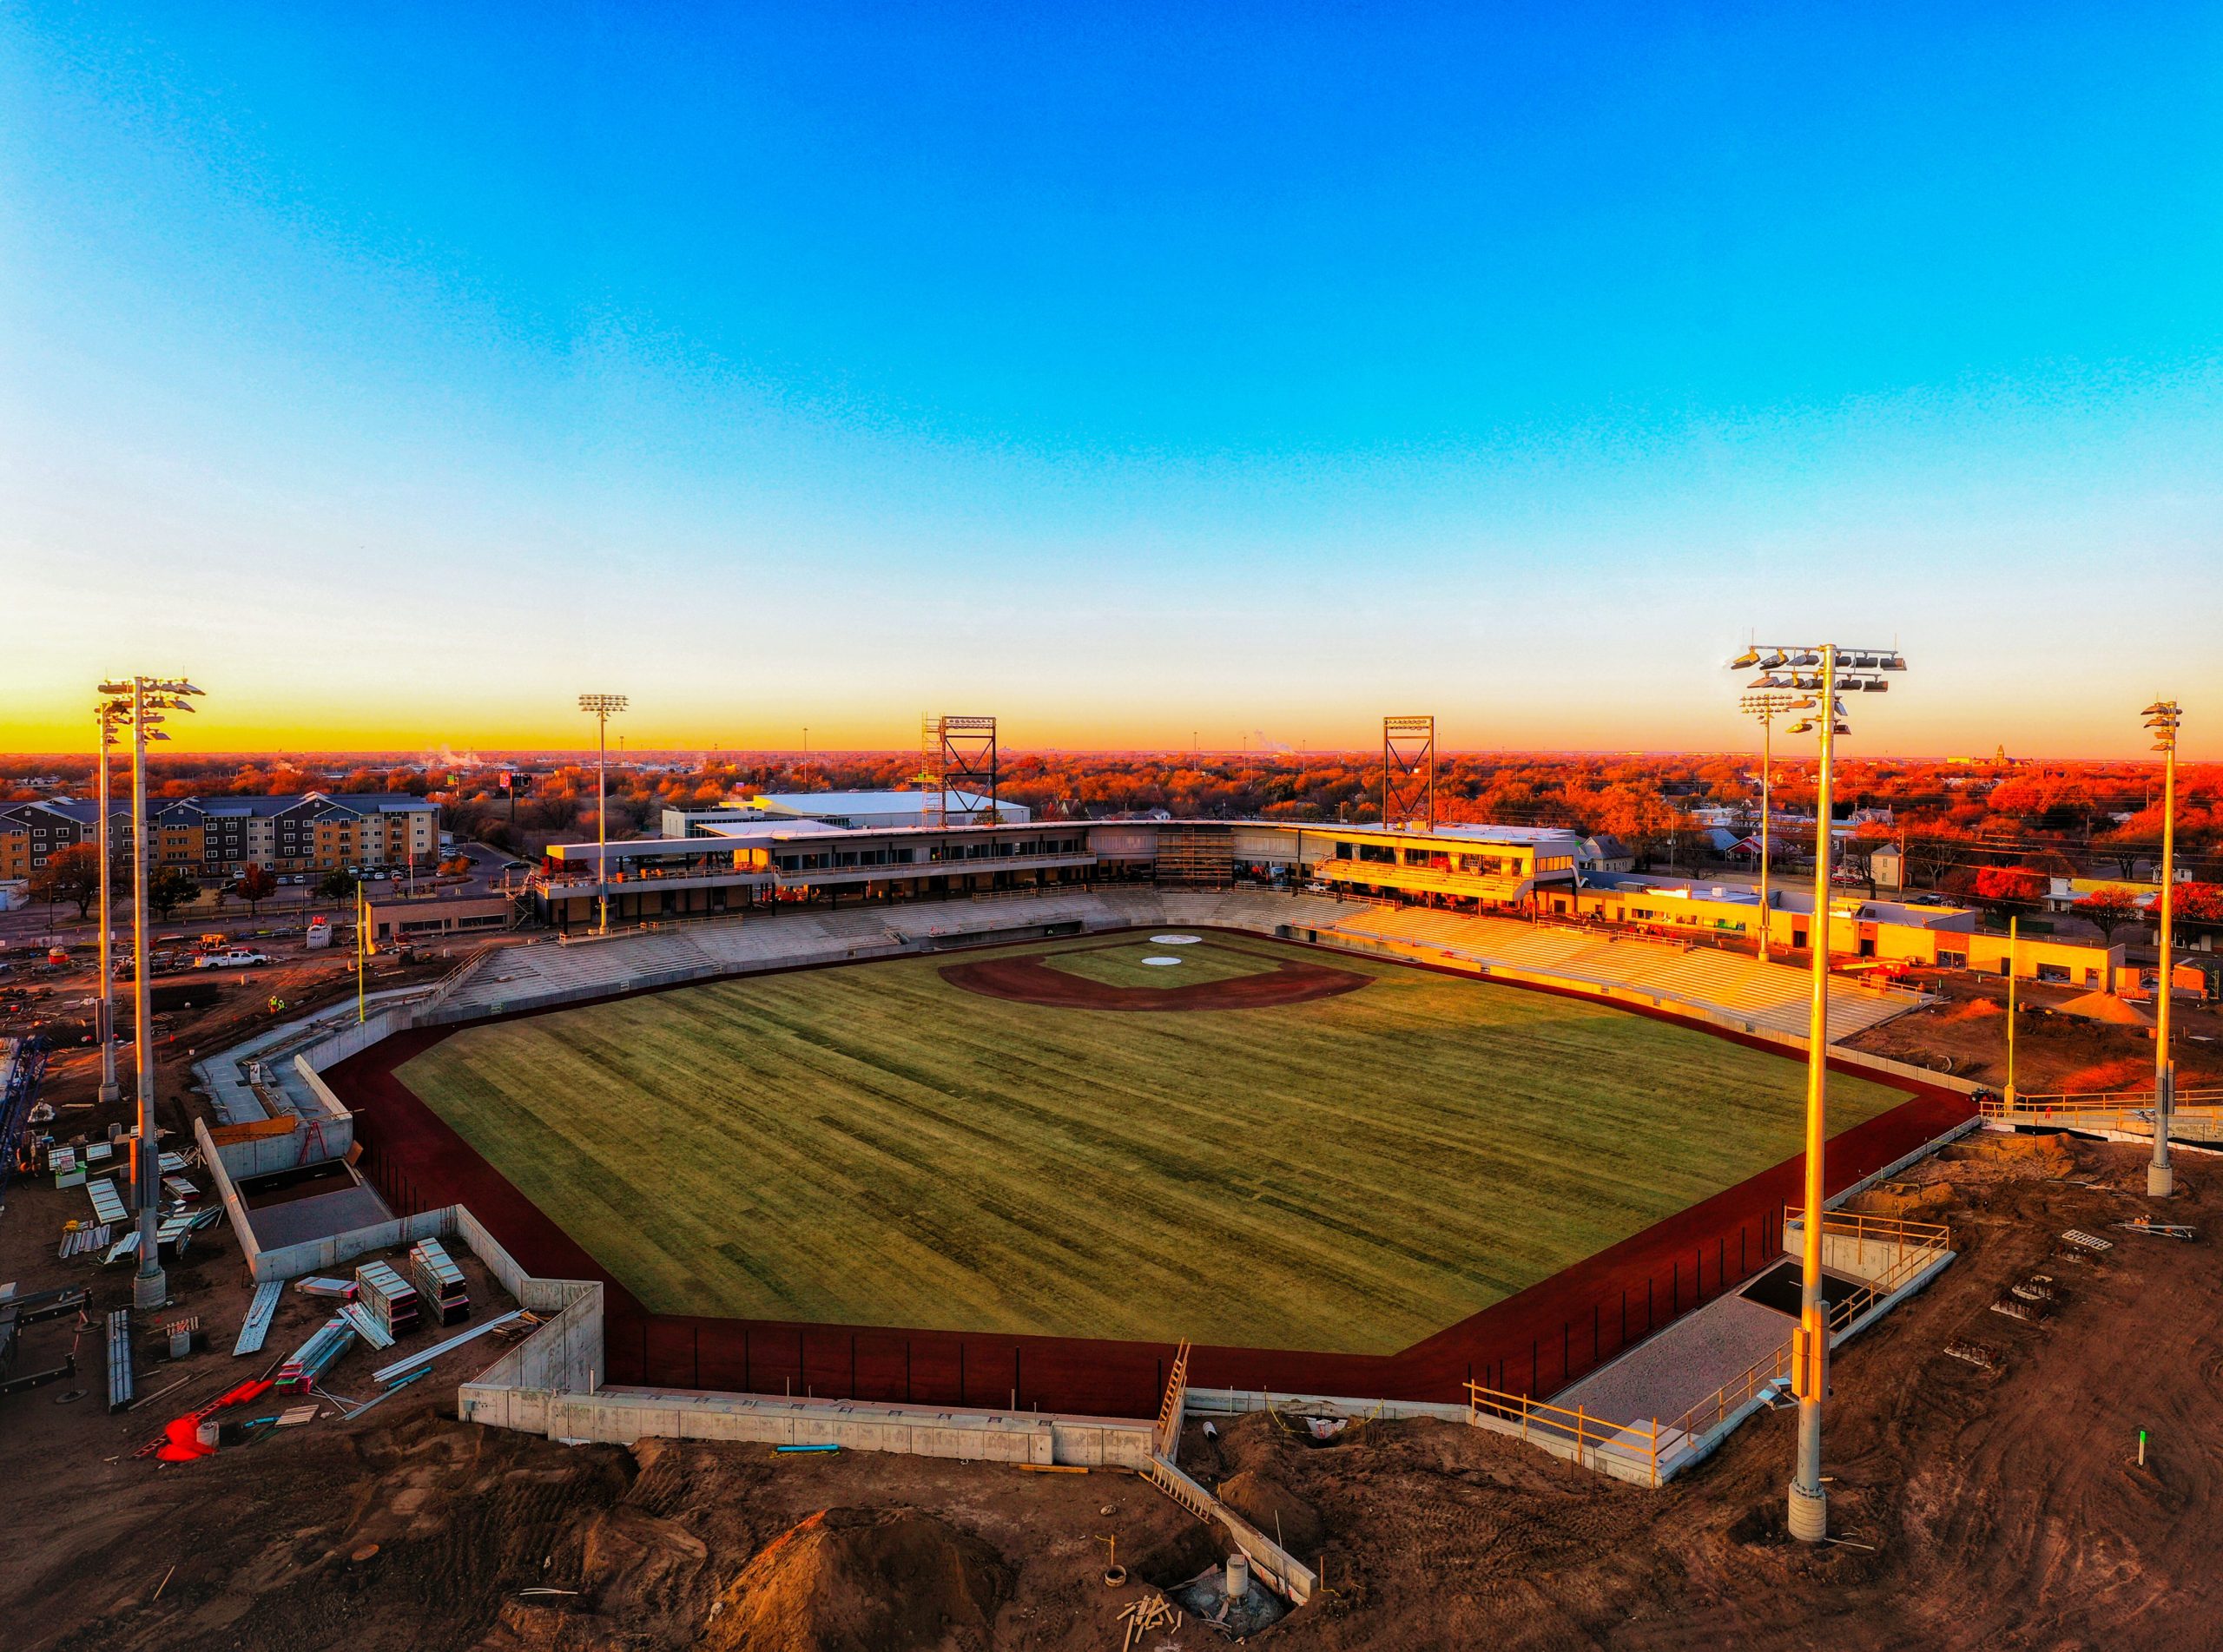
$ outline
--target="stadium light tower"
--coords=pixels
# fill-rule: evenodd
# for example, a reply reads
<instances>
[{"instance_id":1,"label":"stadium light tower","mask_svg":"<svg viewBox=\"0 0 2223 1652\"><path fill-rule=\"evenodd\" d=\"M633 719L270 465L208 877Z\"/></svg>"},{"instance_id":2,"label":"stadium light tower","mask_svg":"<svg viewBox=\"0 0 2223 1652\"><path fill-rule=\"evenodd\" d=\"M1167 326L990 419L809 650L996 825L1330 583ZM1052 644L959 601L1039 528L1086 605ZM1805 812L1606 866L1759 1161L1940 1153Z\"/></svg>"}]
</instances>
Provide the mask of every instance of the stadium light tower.
<instances>
[{"instance_id":1,"label":"stadium light tower","mask_svg":"<svg viewBox=\"0 0 2223 1652\"><path fill-rule=\"evenodd\" d=\"M1798 1451L1787 1502L1790 1535L1801 1542L1817 1543L1826 1536L1827 1504L1822 1481L1821 1410L1826 1389L1829 1326L1823 1289L1824 1156L1825 1149L1833 760L1835 735L1850 733L1840 693L1885 691L1889 680L1879 673L1904 671L1904 661L1896 649L1853 649L1828 644L1749 649L1730 663L1732 669L1760 668L1747 688L1811 699L1812 709L1787 732L1819 734L1814 912L1810 923L1811 987L1804 1168L1801 1313L1793 1362L1793 1391L1799 1402Z\"/></svg>"},{"instance_id":2,"label":"stadium light tower","mask_svg":"<svg viewBox=\"0 0 2223 1652\"><path fill-rule=\"evenodd\" d=\"M1774 718L1784 713L1813 704L1785 692L1764 692L1746 694L1740 699L1740 709L1758 719L1763 728L1763 750L1758 956L1764 963L1771 957L1771 733Z\"/></svg>"},{"instance_id":3,"label":"stadium light tower","mask_svg":"<svg viewBox=\"0 0 2223 1652\"><path fill-rule=\"evenodd\" d=\"M2174 1195L2174 1172L2170 1154L2169 1134L2174 1112L2174 1072L2170 1056L2171 982L2173 964L2174 876L2174 799L2180 706L2174 701L2157 701L2145 709L2145 727L2154 735L2154 749L2165 754L2164 817L2160 905L2154 1149L2147 1177L2149 1197L2168 1197Z\"/></svg>"},{"instance_id":4,"label":"stadium light tower","mask_svg":"<svg viewBox=\"0 0 2223 1652\"><path fill-rule=\"evenodd\" d=\"M99 692L118 706L117 719L129 721L133 729L132 859L134 891L135 1052L138 1135L134 1156L134 1198L138 1229L138 1269L134 1280L134 1306L142 1312L161 1306L168 1299L166 1277L160 1263L157 1240L161 1174L155 1115L155 1067L150 1009L148 910L149 864L155 852L148 826L146 748L148 742L169 738L159 727L168 712L193 712L188 698L203 693L187 681L136 676L99 685Z\"/></svg>"},{"instance_id":5,"label":"stadium light tower","mask_svg":"<svg viewBox=\"0 0 2223 1652\"><path fill-rule=\"evenodd\" d=\"M97 1099L104 1106L120 1100L115 1045L115 1025L113 987L110 802L110 777L117 728L129 722L130 702L119 697L105 699L96 707L96 793L100 926L98 933L98 965L101 974L98 1036L101 1046L101 1076Z\"/></svg>"},{"instance_id":6,"label":"stadium light tower","mask_svg":"<svg viewBox=\"0 0 2223 1652\"><path fill-rule=\"evenodd\" d=\"M597 933L606 934L609 929L606 882L606 788L607 722L610 715L627 709L627 696L618 694L582 694L577 700L580 710L597 717L598 735L597 792L597 871L598 915Z\"/></svg>"}]
</instances>

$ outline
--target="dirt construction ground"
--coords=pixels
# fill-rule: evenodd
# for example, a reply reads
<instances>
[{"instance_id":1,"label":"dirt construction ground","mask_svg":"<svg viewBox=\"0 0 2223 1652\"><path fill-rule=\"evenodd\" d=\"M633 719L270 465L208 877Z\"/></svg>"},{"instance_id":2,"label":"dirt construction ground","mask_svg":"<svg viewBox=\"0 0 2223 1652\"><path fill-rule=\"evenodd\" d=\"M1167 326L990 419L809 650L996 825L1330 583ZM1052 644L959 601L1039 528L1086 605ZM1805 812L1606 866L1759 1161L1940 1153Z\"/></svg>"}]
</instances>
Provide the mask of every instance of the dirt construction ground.
<instances>
[{"instance_id":1,"label":"dirt construction ground","mask_svg":"<svg viewBox=\"0 0 2223 1652\"><path fill-rule=\"evenodd\" d=\"M1184 1463L1327 1571L1324 1597L1253 1641L1294 1649L1608 1647L2187 1649L2215 1644L2219 1608L2210 1518L2223 1489L2223 1278L2213 1264L2223 1193L2212 1158L2186 1155L2171 1214L2200 1227L2193 1245L2134 1234L2111 1225L2147 1208L2139 1153L1982 1138L1920 1168L1892 1203L1951 1222L1960 1260L1930 1290L1842 1352L1827 1437L1836 1547L1792 1545L1780 1518L1792 1418L1764 1412L1709 1463L1661 1492L1611 1484L1501 1437L1453 1424L1375 1425L1320 1448L1258 1414L1210 1443L1191 1425ZM1 1400L0 1615L10 1649L512 1649L1118 1648L1118 1612L1150 1586L1193 1576L1214 1554L1205 1530L1131 1476L1062 1476L863 1454L783 1459L758 1446L572 1446L458 1425L448 1370L353 1424L331 1420L162 1470L128 1455L155 1413L110 1419L93 1398L56 1407L48 1389ZM1988 1311L2010 1285L2036 1272L2057 1281L2051 1319L2032 1326ZM2059 1235L2072 1226L2115 1241L2091 1262L2059 1259ZM1221 1644L1193 1622L1143 1637L1151 1650ZM1942 1353L1956 1339L1996 1349L2002 1369L1988 1374ZM237 1256L210 1254L201 1296L218 1302ZM1134 1582L1106 1588L1107 1537Z\"/></svg>"}]
</instances>

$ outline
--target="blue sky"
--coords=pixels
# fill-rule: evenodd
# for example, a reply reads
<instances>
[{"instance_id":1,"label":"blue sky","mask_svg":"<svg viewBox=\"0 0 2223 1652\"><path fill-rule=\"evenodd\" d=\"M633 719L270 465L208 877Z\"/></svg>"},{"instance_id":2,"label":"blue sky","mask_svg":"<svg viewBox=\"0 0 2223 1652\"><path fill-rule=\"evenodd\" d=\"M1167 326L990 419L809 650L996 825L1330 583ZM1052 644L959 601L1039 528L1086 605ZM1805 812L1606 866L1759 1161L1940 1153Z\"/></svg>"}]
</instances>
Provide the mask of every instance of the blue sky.
<instances>
[{"instance_id":1,"label":"blue sky","mask_svg":"<svg viewBox=\"0 0 2223 1652\"><path fill-rule=\"evenodd\" d=\"M399 8L389 13L10 4L0 9L0 411L7 583L23 600L0 748L61 739L102 670L181 668L208 680L203 745L538 744L572 738L579 688L628 690L637 743L903 744L921 710L997 710L1019 743L1366 742L1381 712L1432 709L1458 746L1716 747L1740 738L1720 657L1747 635L1901 641L1916 669L1860 730L1870 750L2135 751L2137 708L2162 688L2187 701L2189 751L2221 750L2223 569L2223 15L2210 10L1474 8L983 9Z\"/></svg>"}]
</instances>

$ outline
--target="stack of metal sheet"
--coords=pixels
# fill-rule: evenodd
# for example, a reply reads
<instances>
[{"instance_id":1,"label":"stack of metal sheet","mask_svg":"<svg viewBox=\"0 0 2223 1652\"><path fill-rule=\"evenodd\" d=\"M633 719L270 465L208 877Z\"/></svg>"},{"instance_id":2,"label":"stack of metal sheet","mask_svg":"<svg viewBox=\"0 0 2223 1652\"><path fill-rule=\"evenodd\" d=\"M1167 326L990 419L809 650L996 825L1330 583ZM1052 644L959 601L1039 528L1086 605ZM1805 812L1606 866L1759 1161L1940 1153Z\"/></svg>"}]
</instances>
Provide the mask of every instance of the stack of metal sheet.
<instances>
[{"instance_id":1,"label":"stack of metal sheet","mask_svg":"<svg viewBox=\"0 0 2223 1652\"><path fill-rule=\"evenodd\" d=\"M413 1331L421 1315L418 1292L386 1262L373 1260L360 1266L356 1271L357 1300L390 1339Z\"/></svg>"},{"instance_id":2,"label":"stack of metal sheet","mask_svg":"<svg viewBox=\"0 0 2223 1652\"><path fill-rule=\"evenodd\" d=\"M106 1247L110 1241L113 1228L108 1224L101 1223L71 1228L63 1234L57 1254L58 1260L63 1260Z\"/></svg>"},{"instance_id":3,"label":"stack of metal sheet","mask_svg":"<svg viewBox=\"0 0 2223 1652\"><path fill-rule=\"evenodd\" d=\"M124 1410L133 1399L135 1375L131 1340L131 1310L121 1308L109 1312L106 1323L109 1390L109 1410L112 1413Z\"/></svg>"},{"instance_id":4,"label":"stack of metal sheet","mask_svg":"<svg viewBox=\"0 0 2223 1652\"><path fill-rule=\"evenodd\" d=\"M436 1238L427 1238L419 1242L409 1253L410 1273L417 1289L439 1325L453 1324L470 1316L471 1306L464 1275Z\"/></svg>"},{"instance_id":5,"label":"stack of metal sheet","mask_svg":"<svg viewBox=\"0 0 2223 1652\"><path fill-rule=\"evenodd\" d=\"M357 1332L344 1320L336 1318L322 1326L298 1349L280 1365L276 1382L277 1386L306 1392L353 1344Z\"/></svg>"}]
</instances>

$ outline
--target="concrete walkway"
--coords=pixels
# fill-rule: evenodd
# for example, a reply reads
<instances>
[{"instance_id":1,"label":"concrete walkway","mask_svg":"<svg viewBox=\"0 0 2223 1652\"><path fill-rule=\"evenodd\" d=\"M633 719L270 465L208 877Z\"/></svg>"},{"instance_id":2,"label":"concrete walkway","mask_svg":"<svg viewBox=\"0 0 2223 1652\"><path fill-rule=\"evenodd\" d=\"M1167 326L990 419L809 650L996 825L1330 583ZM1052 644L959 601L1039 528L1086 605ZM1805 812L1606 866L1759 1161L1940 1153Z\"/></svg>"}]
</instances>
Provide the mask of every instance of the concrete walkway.
<instances>
[{"instance_id":1,"label":"concrete walkway","mask_svg":"<svg viewBox=\"0 0 2223 1652\"><path fill-rule=\"evenodd\" d=\"M1553 1397L1553 1405L1619 1422L1672 1424L1781 1347L1798 1328L1794 1319L1732 1292L1696 1309L1613 1361Z\"/></svg>"}]
</instances>

